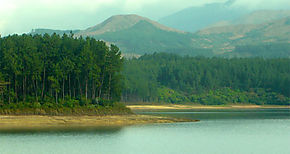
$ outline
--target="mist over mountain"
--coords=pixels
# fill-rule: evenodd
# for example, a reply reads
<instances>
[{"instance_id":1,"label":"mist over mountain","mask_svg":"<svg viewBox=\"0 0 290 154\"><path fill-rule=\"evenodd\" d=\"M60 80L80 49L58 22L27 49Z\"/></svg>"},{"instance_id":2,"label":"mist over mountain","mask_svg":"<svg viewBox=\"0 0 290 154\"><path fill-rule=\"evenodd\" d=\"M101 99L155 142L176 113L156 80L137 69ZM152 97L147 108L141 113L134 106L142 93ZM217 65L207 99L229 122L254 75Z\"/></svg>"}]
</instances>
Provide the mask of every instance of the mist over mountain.
<instances>
[{"instance_id":1,"label":"mist over mountain","mask_svg":"<svg viewBox=\"0 0 290 154\"><path fill-rule=\"evenodd\" d=\"M230 20L220 21L214 24L207 27L208 28L212 27L216 27L232 25L255 25L273 21L274 20L276 20L288 17L290 16L290 10L257 10L245 15L239 17L235 19Z\"/></svg>"},{"instance_id":2,"label":"mist over mountain","mask_svg":"<svg viewBox=\"0 0 290 154\"><path fill-rule=\"evenodd\" d=\"M163 52L172 53L181 55L200 56L217 56L226 55L227 57L240 56L257 56L261 55L265 57L269 57L274 54L279 57L288 57L290 56L288 43L290 43L290 31L289 20L290 11L286 10L259 10L243 15L233 15L229 20L221 20L205 28L201 29L194 33L187 32L166 26L159 23L148 18L133 14L125 15L116 15L109 18L101 23L83 30L64 30L36 29L32 31L32 34L42 34L46 33L51 34L53 33L60 34L73 32L75 37L92 37L99 40L103 40L109 43L115 44L120 47L122 51L125 55L138 56L142 55L146 53ZM223 8L229 8L229 3L226 4L216 3L215 4L207 5L207 7L214 7L219 6ZM264 53L254 54L255 50L262 50L266 52ZM248 47L252 49L246 55L244 51ZM201 21L197 20L193 23L200 23ZM281 43L282 48L279 47L279 43ZM275 50L280 50L278 51L272 54ZM244 53L240 54L241 50Z\"/></svg>"},{"instance_id":3,"label":"mist over mountain","mask_svg":"<svg viewBox=\"0 0 290 154\"><path fill-rule=\"evenodd\" d=\"M231 7L233 1L229 1L225 3L217 3L207 4L202 6L196 7L190 7L170 15L162 18L159 21L161 24L181 30L189 32L195 32L217 22L222 21L229 20L233 20L245 14L250 12L250 10L240 8L236 7Z\"/></svg>"}]
</instances>

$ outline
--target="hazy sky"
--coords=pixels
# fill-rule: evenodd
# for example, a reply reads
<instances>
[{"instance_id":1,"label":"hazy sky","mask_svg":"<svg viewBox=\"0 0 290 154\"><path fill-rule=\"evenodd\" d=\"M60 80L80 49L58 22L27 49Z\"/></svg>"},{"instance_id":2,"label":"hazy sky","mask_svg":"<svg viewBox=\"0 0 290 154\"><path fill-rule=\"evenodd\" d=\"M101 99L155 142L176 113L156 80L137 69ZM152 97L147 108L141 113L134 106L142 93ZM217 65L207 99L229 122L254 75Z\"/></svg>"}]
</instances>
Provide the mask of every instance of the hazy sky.
<instances>
[{"instance_id":1,"label":"hazy sky","mask_svg":"<svg viewBox=\"0 0 290 154\"><path fill-rule=\"evenodd\" d=\"M28 32L35 28L67 29L83 29L97 24L109 17L118 14L136 14L156 20L162 17L191 6L200 6L208 3L219 2L224 2L228 0L0 0L0 34L5 35L13 33L19 33ZM233 6L255 9L289 9L290 4L290 0L236 0Z\"/></svg>"}]
</instances>

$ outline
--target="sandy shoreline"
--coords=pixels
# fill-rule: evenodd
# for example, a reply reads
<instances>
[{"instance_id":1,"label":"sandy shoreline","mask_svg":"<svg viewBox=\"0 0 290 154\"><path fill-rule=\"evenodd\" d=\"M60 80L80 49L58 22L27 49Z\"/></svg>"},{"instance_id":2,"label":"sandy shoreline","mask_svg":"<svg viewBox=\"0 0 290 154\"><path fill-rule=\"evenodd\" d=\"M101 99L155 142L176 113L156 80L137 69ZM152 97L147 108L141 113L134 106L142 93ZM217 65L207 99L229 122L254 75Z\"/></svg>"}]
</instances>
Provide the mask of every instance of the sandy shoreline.
<instances>
[{"instance_id":1,"label":"sandy shoreline","mask_svg":"<svg viewBox=\"0 0 290 154\"><path fill-rule=\"evenodd\" d=\"M283 106L265 105L237 105L219 106L215 106L197 105L175 105L172 104L168 105L127 105L127 107L133 110L178 110L195 109L259 109L276 108L276 109L281 108L285 108L290 109L290 106Z\"/></svg>"},{"instance_id":2,"label":"sandy shoreline","mask_svg":"<svg viewBox=\"0 0 290 154\"><path fill-rule=\"evenodd\" d=\"M10 116L0 115L0 131L15 130L34 130L57 129L71 129L86 128L109 127L118 127L132 125L162 123L188 122L194 122L199 120L178 119L174 118L156 116L144 115L137 115L115 116L39 116L35 115L29 116Z\"/></svg>"}]
</instances>

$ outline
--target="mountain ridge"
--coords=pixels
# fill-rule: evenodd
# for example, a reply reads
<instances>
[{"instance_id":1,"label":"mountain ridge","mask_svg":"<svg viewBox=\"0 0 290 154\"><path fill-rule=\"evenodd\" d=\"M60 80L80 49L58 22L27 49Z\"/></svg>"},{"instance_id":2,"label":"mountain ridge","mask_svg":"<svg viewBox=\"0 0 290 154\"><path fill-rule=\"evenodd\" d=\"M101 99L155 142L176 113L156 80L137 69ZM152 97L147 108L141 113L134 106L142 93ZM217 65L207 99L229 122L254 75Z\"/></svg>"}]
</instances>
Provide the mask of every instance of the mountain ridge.
<instances>
[{"instance_id":1,"label":"mountain ridge","mask_svg":"<svg viewBox=\"0 0 290 154\"><path fill-rule=\"evenodd\" d=\"M103 22L95 26L90 27L84 30L76 31L75 37L85 36L93 37L96 39L105 41L112 44L116 44L126 55L134 54L141 55L147 53L162 52L173 53L183 55L198 56L196 55L207 56L220 55L226 53L235 51L236 46L256 44L284 42L285 43L290 42L290 26L290 19L286 18L256 25L235 25L215 27L201 30L195 33L190 33L177 30L167 27L147 18L136 15L117 15L109 18ZM67 33L70 31L56 31L59 32ZM50 34L53 30L49 30Z\"/></svg>"},{"instance_id":2,"label":"mountain ridge","mask_svg":"<svg viewBox=\"0 0 290 154\"><path fill-rule=\"evenodd\" d=\"M195 32L208 26L223 20L230 20L238 18L240 16L249 12L248 10L238 8L234 7L231 7L231 6L233 2L231 0L224 3L215 3L203 5L204 6L192 7L186 8L170 15L162 18L158 20L158 22L164 25L188 32Z\"/></svg>"},{"instance_id":3,"label":"mountain ridge","mask_svg":"<svg viewBox=\"0 0 290 154\"><path fill-rule=\"evenodd\" d=\"M135 14L127 14L125 15L118 15L112 16L103 22L94 26L88 28L77 33L77 35L82 35L86 36L91 35L98 35L103 34L107 32L114 32L129 28L135 25L139 22L141 21L145 21L163 30L167 31L171 31L183 33L182 31L167 27L145 17L140 16Z\"/></svg>"}]
</instances>

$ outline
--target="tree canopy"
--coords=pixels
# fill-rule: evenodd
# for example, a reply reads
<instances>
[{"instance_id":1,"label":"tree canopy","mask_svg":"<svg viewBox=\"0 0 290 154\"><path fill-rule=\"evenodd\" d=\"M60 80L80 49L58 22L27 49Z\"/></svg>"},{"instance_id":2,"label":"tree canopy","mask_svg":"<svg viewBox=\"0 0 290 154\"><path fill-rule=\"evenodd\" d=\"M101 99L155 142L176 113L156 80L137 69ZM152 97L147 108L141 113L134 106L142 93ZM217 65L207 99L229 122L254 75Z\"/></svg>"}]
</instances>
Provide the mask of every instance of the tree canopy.
<instances>
[{"instance_id":1,"label":"tree canopy","mask_svg":"<svg viewBox=\"0 0 290 154\"><path fill-rule=\"evenodd\" d=\"M150 55L145 55L137 59L133 59L126 61L123 73L125 77L125 88L123 91L123 101L152 102L166 102L171 103L192 102L206 104L247 103L260 104L290 104L290 73L290 62L289 58L266 59L260 58L234 58L230 59L224 58L186 57L177 56L172 54L158 53Z\"/></svg>"},{"instance_id":2,"label":"tree canopy","mask_svg":"<svg viewBox=\"0 0 290 154\"><path fill-rule=\"evenodd\" d=\"M121 76L120 72L122 67L123 60L119 48L114 45L107 46L105 42L96 40L92 38L74 38L73 34L67 35L65 34L61 36L56 34L48 35L49 34L39 35L24 35L14 35L0 38L0 71L2 78L1 87L3 87L3 82L9 82L10 84L6 86L6 91L3 93L5 102L11 103L20 102L54 102L58 103L60 100L71 99L100 100L100 99L115 100L119 100L121 93Z\"/></svg>"}]
</instances>

